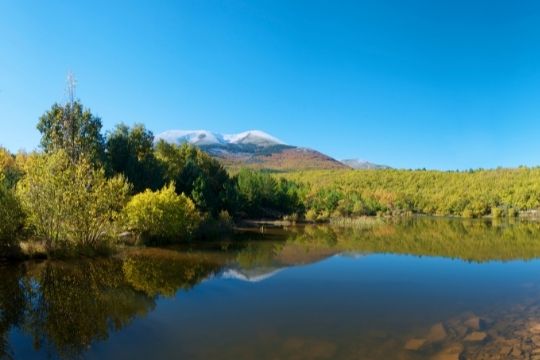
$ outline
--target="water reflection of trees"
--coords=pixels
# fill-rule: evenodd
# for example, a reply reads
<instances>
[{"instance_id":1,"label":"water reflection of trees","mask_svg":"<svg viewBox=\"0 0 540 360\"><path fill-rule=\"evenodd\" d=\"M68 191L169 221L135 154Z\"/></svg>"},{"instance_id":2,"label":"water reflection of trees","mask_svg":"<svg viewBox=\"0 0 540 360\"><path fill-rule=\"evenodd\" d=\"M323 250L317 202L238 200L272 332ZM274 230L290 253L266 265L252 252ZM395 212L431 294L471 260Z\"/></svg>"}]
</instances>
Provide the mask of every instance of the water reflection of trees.
<instances>
[{"instance_id":1,"label":"water reflection of trees","mask_svg":"<svg viewBox=\"0 0 540 360\"><path fill-rule=\"evenodd\" d=\"M180 290L188 290L215 272L217 272L222 266L212 255L184 253L158 249L153 249L131 254L123 261L123 269L126 279L133 288L144 293L148 296L153 297L160 295L165 296L173 296Z\"/></svg>"},{"instance_id":2,"label":"water reflection of trees","mask_svg":"<svg viewBox=\"0 0 540 360\"><path fill-rule=\"evenodd\" d=\"M20 326L23 320L26 301L23 286L20 281L22 273L22 266L4 266L0 265L0 358L11 358L11 353L8 341L8 334L11 329L16 326Z\"/></svg>"},{"instance_id":3,"label":"water reflection of trees","mask_svg":"<svg viewBox=\"0 0 540 360\"><path fill-rule=\"evenodd\" d=\"M156 298L161 295L172 296L180 289L189 289L218 269L220 265L207 259L186 255L172 251L151 251L129 254L122 258L87 260L81 260L74 262L44 262L2 267L0 274L0 358L12 356L8 340L10 330L17 327L32 337L35 349L53 357L72 358L81 356L94 342L107 339L110 333L121 329L130 324L136 317L144 316L154 309Z\"/></svg>"},{"instance_id":4,"label":"water reflection of trees","mask_svg":"<svg viewBox=\"0 0 540 360\"><path fill-rule=\"evenodd\" d=\"M500 223L487 220L474 220L464 221L460 219L413 218L409 219L391 220L387 222L366 223L362 226L354 227L344 227L310 226L293 231L287 240L287 246L302 244L306 249L332 249L336 252L383 253L445 257L477 262L494 261L526 260L540 257L540 224L532 222L518 223Z\"/></svg>"},{"instance_id":5,"label":"water reflection of trees","mask_svg":"<svg viewBox=\"0 0 540 360\"><path fill-rule=\"evenodd\" d=\"M44 348L46 352L56 352L63 357L74 357L97 340L106 340L110 330L117 330L125 326L137 315L143 315L154 308L153 300L135 291L124 281L120 262L112 259L104 260L85 260L74 263L50 262L39 265L37 269L30 269L31 279L34 283L27 293L29 309L24 328L33 336L36 349Z\"/></svg>"}]
</instances>

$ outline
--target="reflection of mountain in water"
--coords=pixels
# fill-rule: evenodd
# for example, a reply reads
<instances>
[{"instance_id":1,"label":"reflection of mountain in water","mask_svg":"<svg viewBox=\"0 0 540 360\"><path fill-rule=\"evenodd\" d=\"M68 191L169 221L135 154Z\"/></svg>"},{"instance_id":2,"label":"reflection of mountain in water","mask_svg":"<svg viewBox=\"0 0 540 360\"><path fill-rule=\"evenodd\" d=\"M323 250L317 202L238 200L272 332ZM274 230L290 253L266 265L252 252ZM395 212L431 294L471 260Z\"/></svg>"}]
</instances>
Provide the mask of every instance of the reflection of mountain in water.
<instances>
[{"instance_id":1,"label":"reflection of mountain in water","mask_svg":"<svg viewBox=\"0 0 540 360\"><path fill-rule=\"evenodd\" d=\"M232 279L244 281L249 282L259 282L270 278L282 271L284 268L275 269L271 268L258 268L254 269L243 270L235 269L227 269L221 273L221 277L227 279Z\"/></svg>"}]
</instances>

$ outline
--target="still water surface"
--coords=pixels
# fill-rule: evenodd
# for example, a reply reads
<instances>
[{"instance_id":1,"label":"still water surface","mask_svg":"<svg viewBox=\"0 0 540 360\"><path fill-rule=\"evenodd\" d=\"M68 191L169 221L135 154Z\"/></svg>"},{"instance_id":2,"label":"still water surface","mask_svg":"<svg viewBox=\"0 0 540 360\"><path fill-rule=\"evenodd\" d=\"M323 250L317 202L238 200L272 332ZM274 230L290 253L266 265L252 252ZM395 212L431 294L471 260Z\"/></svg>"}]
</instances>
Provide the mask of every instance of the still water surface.
<instances>
[{"instance_id":1,"label":"still water surface","mask_svg":"<svg viewBox=\"0 0 540 360\"><path fill-rule=\"evenodd\" d=\"M420 218L371 224L355 229L314 226L267 230L264 235L249 232L224 240L175 248L129 250L113 258L92 260L35 262L0 265L0 357L22 359L42 358L137 359L452 359L534 358L537 345L540 349L540 260L540 223L506 223Z\"/></svg>"}]
</instances>

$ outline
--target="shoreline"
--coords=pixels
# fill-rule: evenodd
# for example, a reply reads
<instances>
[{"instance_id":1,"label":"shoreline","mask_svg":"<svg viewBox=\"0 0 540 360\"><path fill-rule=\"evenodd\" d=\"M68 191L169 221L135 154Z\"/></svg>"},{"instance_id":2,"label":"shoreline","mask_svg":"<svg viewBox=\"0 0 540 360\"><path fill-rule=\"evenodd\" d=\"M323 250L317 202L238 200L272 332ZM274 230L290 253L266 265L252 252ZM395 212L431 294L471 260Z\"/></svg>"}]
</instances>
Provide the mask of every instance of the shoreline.
<instances>
[{"instance_id":1,"label":"shoreline","mask_svg":"<svg viewBox=\"0 0 540 360\"><path fill-rule=\"evenodd\" d=\"M399 220L419 218L445 219L454 221L475 222L481 222L489 221L496 224L505 223L527 222L534 223L540 222L540 216L538 216L538 212L534 212L534 216L527 215L527 216L520 215L516 217L505 217L499 218L488 215L478 218L467 218L458 216L438 215L415 214L403 216L372 216L354 217L334 218L324 222L313 222L302 220L292 222L287 220L265 219L245 219L238 222L232 229L233 234L259 234L270 235L289 228L300 228L312 226L326 226L331 227L354 228L371 227L380 224ZM50 257L47 253L42 243L26 239L20 241L17 249L8 250L8 255L0 256L0 262L19 262L31 260L66 259L74 259L105 257L114 256L126 250L149 247L147 246L123 243L113 246L110 251L97 254L95 256L80 254L76 256L66 256ZM210 241L207 239L191 240L191 242L201 242Z\"/></svg>"}]
</instances>

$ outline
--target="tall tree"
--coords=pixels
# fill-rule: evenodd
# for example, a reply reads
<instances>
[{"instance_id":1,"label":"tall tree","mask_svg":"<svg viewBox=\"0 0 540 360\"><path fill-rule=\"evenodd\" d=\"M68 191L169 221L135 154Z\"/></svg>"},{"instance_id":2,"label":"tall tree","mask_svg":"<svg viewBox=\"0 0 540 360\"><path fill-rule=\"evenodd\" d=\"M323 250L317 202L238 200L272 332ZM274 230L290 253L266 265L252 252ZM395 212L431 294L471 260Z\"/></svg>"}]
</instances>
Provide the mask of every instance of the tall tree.
<instances>
[{"instance_id":1,"label":"tall tree","mask_svg":"<svg viewBox=\"0 0 540 360\"><path fill-rule=\"evenodd\" d=\"M102 124L100 118L93 115L89 109L84 109L82 104L78 101L70 102L63 106L57 103L52 106L50 110L40 117L37 129L42 133L41 146L45 152L50 153L61 149L65 150L72 162L76 162L83 157L91 159L93 163L98 163L103 160L104 150L104 140L101 132Z\"/></svg>"},{"instance_id":2,"label":"tall tree","mask_svg":"<svg viewBox=\"0 0 540 360\"><path fill-rule=\"evenodd\" d=\"M161 164L155 157L153 145L154 137L151 131L147 130L142 124L137 124L130 128L124 124L118 124L113 132L108 133L106 141L106 153L108 169L115 174L123 174L133 185L133 190L136 194L147 189L156 190L160 188L164 185L163 176L163 172Z\"/></svg>"},{"instance_id":3,"label":"tall tree","mask_svg":"<svg viewBox=\"0 0 540 360\"><path fill-rule=\"evenodd\" d=\"M42 133L41 146L45 152L49 153L62 149L67 153L72 162L76 162L83 157L90 159L93 163L98 163L103 160L104 152L104 139L101 133L102 123L100 118L92 114L89 109L85 109L80 101L75 99L74 90L75 82L71 74L69 75L67 88L68 96L68 102L64 105L55 103L50 110L40 117L37 128Z\"/></svg>"}]
</instances>

